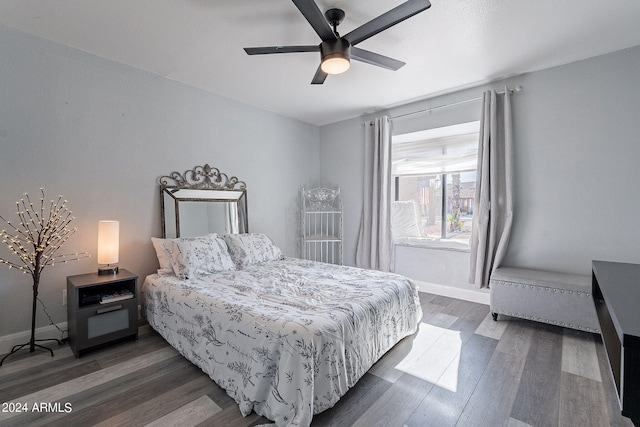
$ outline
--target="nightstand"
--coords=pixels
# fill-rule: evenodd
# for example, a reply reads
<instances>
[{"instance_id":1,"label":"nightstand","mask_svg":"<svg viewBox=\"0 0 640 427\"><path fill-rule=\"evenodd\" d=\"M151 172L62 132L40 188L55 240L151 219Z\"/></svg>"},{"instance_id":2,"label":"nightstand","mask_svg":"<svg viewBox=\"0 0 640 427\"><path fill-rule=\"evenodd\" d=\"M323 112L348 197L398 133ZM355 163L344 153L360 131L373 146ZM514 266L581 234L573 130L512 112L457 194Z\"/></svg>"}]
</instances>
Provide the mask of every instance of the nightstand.
<instances>
[{"instance_id":1,"label":"nightstand","mask_svg":"<svg viewBox=\"0 0 640 427\"><path fill-rule=\"evenodd\" d=\"M67 277L67 285L68 341L75 356L80 357L81 352L102 345L126 338L138 338L138 311L137 284L138 276L124 269L120 269L117 274L109 275L100 275L96 272Z\"/></svg>"}]
</instances>

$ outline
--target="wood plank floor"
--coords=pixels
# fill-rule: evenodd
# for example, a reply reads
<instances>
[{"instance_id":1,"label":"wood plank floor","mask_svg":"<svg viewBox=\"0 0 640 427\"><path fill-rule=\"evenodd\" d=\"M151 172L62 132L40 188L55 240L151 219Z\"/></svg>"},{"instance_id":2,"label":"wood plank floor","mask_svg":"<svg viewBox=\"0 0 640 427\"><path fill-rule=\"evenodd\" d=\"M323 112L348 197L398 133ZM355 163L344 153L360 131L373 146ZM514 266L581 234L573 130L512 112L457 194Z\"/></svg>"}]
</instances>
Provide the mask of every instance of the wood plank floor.
<instances>
[{"instance_id":1,"label":"wood plank floor","mask_svg":"<svg viewBox=\"0 0 640 427\"><path fill-rule=\"evenodd\" d=\"M390 351L332 408L314 417L313 426L508 426L512 427L535 426L633 426L629 419L621 417L600 336L503 316L497 323L490 319L488 306L429 294L420 293L424 315L418 333L402 341ZM181 356L147 325L141 325L139 340L120 343L87 353L76 360L68 346L55 348L55 358L43 353L22 352L8 359L0 370L0 426L252 426L270 422L254 414L243 419L234 401L201 371ZM27 403L27 412L17 413L14 403Z\"/></svg>"}]
</instances>

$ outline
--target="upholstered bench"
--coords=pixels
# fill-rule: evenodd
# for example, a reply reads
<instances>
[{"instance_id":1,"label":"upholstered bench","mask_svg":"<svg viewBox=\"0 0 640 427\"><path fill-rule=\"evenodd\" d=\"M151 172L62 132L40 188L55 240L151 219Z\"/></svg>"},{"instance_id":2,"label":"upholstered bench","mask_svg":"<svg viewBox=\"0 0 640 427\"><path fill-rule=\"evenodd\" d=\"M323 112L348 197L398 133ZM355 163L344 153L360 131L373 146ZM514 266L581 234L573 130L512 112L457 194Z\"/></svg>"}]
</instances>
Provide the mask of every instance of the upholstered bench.
<instances>
[{"instance_id":1,"label":"upholstered bench","mask_svg":"<svg viewBox=\"0 0 640 427\"><path fill-rule=\"evenodd\" d=\"M499 314L542 322L589 332L600 332L600 329L591 292L591 277L573 274L557 273L529 269L501 267L492 274L490 280L490 308L494 321Z\"/></svg>"}]
</instances>

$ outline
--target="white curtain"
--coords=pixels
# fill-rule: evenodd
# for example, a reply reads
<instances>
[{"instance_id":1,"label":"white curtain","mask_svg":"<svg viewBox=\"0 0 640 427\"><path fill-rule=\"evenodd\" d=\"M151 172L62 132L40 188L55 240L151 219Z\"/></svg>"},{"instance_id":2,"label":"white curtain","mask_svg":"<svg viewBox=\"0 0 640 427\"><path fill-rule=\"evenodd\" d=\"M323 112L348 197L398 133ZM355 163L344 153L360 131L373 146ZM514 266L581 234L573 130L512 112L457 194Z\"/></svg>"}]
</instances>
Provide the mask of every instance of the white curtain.
<instances>
[{"instance_id":1,"label":"white curtain","mask_svg":"<svg viewBox=\"0 0 640 427\"><path fill-rule=\"evenodd\" d=\"M375 269L383 271L390 271L392 246L390 212L391 208L391 148L392 130L390 117L383 116L370 123L365 124L365 136L364 195L363 209L356 253L356 266L363 268Z\"/></svg>"},{"instance_id":2,"label":"white curtain","mask_svg":"<svg viewBox=\"0 0 640 427\"><path fill-rule=\"evenodd\" d=\"M469 281L481 287L488 287L491 273L499 266L507 250L513 217L512 181L513 177L512 152L512 126L510 92L505 88L504 94L499 94L495 91L486 91L483 96L478 153L477 177L472 235L470 242L471 261Z\"/></svg>"}]
</instances>

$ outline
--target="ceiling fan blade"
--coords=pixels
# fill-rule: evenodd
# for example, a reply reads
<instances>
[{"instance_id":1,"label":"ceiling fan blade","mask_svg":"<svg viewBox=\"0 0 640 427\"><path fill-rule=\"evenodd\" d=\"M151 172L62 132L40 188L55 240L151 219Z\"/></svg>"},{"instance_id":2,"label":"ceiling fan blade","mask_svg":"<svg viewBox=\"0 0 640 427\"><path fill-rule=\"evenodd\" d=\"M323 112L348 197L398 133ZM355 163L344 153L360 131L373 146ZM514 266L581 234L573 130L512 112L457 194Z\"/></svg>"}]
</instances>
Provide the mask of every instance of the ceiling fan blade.
<instances>
[{"instance_id":1,"label":"ceiling fan blade","mask_svg":"<svg viewBox=\"0 0 640 427\"><path fill-rule=\"evenodd\" d=\"M293 0L293 2L323 41L329 40L333 40L337 38L323 14L313 0Z\"/></svg>"},{"instance_id":2,"label":"ceiling fan blade","mask_svg":"<svg viewBox=\"0 0 640 427\"><path fill-rule=\"evenodd\" d=\"M350 42L351 45L353 46L413 16L429 8L431 5L428 0L409 0L404 3L375 18L359 27L342 37Z\"/></svg>"},{"instance_id":3,"label":"ceiling fan blade","mask_svg":"<svg viewBox=\"0 0 640 427\"><path fill-rule=\"evenodd\" d=\"M328 74L323 71L320 66L319 66L315 74L311 83L312 84L323 84L328 75Z\"/></svg>"},{"instance_id":4,"label":"ceiling fan blade","mask_svg":"<svg viewBox=\"0 0 640 427\"><path fill-rule=\"evenodd\" d=\"M245 52L249 55L275 54L282 53L310 52L319 52L319 45L305 45L301 46L282 46L260 47L254 47L244 48Z\"/></svg>"},{"instance_id":5,"label":"ceiling fan blade","mask_svg":"<svg viewBox=\"0 0 640 427\"><path fill-rule=\"evenodd\" d=\"M395 71L405 65L405 62L400 61L389 57L355 47L351 47L351 58L362 62L377 66L390 70Z\"/></svg>"}]
</instances>

